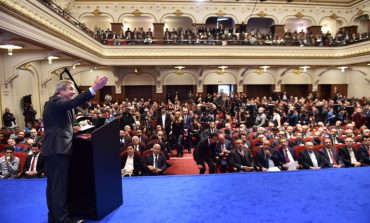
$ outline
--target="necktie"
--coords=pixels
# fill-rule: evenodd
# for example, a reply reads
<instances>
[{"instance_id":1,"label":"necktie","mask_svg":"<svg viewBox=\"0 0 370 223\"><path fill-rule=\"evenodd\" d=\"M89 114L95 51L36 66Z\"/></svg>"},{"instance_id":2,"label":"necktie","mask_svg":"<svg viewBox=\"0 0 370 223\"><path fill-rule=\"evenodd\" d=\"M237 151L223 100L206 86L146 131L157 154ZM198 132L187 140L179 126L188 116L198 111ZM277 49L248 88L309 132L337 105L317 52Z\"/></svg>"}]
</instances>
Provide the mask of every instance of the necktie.
<instances>
[{"instance_id":1,"label":"necktie","mask_svg":"<svg viewBox=\"0 0 370 223\"><path fill-rule=\"evenodd\" d=\"M244 153L243 150L240 150L238 151L241 156L244 157Z\"/></svg>"},{"instance_id":2,"label":"necktie","mask_svg":"<svg viewBox=\"0 0 370 223\"><path fill-rule=\"evenodd\" d=\"M336 160L335 160L331 150L329 150L329 153L333 163L333 165L337 165L337 164Z\"/></svg>"},{"instance_id":3,"label":"necktie","mask_svg":"<svg viewBox=\"0 0 370 223\"><path fill-rule=\"evenodd\" d=\"M30 171L34 171L35 162L36 158L36 155L33 155L31 164Z\"/></svg>"},{"instance_id":4,"label":"necktie","mask_svg":"<svg viewBox=\"0 0 370 223\"><path fill-rule=\"evenodd\" d=\"M154 167L157 168L158 168L158 157L159 156L155 155L154 162Z\"/></svg>"},{"instance_id":5,"label":"necktie","mask_svg":"<svg viewBox=\"0 0 370 223\"><path fill-rule=\"evenodd\" d=\"M290 160L288 155L288 151L286 148L285 150L284 154L285 152L285 157L286 163L290 163Z\"/></svg>"}]
</instances>

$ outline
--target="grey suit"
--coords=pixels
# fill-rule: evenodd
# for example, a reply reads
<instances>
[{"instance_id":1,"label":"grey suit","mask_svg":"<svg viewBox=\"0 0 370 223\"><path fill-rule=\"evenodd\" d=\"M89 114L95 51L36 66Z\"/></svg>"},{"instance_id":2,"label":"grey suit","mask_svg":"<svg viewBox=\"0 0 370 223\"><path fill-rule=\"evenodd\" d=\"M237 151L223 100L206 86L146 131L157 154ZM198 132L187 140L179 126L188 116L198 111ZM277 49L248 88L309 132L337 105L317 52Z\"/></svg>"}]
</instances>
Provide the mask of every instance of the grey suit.
<instances>
[{"instance_id":1,"label":"grey suit","mask_svg":"<svg viewBox=\"0 0 370 223\"><path fill-rule=\"evenodd\" d=\"M43 115L44 126L45 130L44 143L41 151L46 158L47 192L46 190L49 213L49 222L69 222L70 220L67 208L68 175L73 135L73 113L72 109L84 103L93 97L92 93L88 90L73 98L68 100L60 96L56 95L50 97L48 102L46 102Z\"/></svg>"},{"instance_id":2,"label":"grey suit","mask_svg":"<svg viewBox=\"0 0 370 223\"><path fill-rule=\"evenodd\" d=\"M19 162L20 162L19 158L18 158L14 156L8 165L4 158L7 156L3 156L1 157L0 158L0 178L4 179L7 178L11 178L13 179L18 177Z\"/></svg>"}]
</instances>

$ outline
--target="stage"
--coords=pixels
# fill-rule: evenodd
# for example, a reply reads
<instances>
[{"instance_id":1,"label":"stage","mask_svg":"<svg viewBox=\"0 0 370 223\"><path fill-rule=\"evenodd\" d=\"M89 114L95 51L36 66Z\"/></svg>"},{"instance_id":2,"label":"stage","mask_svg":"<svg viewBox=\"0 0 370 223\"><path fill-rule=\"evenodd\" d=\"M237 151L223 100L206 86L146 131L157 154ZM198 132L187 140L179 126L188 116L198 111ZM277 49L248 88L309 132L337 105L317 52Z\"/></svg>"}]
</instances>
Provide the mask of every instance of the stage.
<instances>
[{"instance_id":1,"label":"stage","mask_svg":"<svg viewBox=\"0 0 370 223\"><path fill-rule=\"evenodd\" d=\"M98 222L120 223L124 222L131 223L161 223L228 222L277 222L281 223L294 222L331 222L366 223L370 222L370 168L350 168L346 169L333 169L260 173L237 173L229 174L141 177L123 178L123 205L100 221ZM16 180L0 180L0 222L22 223L26 222L47 223L47 210L45 196L46 179L33 180L17 179ZM86 222L97 222L89 220Z\"/></svg>"}]
</instances>

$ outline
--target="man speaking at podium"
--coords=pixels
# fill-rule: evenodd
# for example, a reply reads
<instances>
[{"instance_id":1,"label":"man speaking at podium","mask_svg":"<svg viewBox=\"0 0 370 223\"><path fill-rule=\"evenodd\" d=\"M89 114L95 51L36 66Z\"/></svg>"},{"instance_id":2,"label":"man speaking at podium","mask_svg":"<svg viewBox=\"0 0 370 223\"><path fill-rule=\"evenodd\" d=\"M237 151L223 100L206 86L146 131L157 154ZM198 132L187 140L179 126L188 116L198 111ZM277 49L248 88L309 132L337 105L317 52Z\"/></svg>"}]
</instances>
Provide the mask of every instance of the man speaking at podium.
<instances>
[{"instance_id":1,"label":"man speaking at podium","mask_svg":"<svg viewBox=\"0 0 370 223\"><path fill-rule=\"evenodd\" d=\"M61 80L57 83L54 95L45 103L43 115L44 128L45 128L44 142L42 152L46 159L47 188L46 191L48 210L48 222L59 223L84 222L83 220L77 220L70 217L68 211L67 202L68 180L68 176L71 152L73 133L73 109L94 97L95 93L107 84L108 77L97 77L91 88L75 97L75 92L74 83L70 80Z\"/></svg>"}]
</instances>

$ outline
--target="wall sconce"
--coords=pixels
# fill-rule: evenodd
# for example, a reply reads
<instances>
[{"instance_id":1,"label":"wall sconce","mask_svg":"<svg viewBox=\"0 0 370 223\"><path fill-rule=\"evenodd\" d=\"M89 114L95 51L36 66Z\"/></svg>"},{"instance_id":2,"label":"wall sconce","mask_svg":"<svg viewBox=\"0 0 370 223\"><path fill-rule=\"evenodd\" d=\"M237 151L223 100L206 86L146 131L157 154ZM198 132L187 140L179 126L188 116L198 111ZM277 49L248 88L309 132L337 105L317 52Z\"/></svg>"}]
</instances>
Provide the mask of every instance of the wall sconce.
<instances>
[{"instance_id":1,"label":"wall sconce","mask_svg":"<svg viewBox=\"0 0 370 223\"><path fill-rule=\"evenodd\" d=\"M76 69L76 66L78 66L82 64L78 62L78 63L73 64L72 69Z\"/></svg>"},{"instance_id":2,"label":"wall sconce","mask_svg":"<svg viewBox=\"0 0 370 223\"><path fill-rule=\"evenodd\" d=\"M297 69L294 69L293 72L295 75L300 75L301 71L298 67Z\"/></svg>"},{"instance_id":3,"label":"wall sconce","mask_svg":"<svg viewBox=\"0 0 370 223\"><path fill-rule=\"evenodd\" d=\"M22 46L12 45L0 45L0 49L7 49L8 51L8 55L13 55L13 50L16 49L20 49L24 48Z\"/></svg>"},{"instance_id":4,"label":"wall sconce","mask_svg":"<svg viewBox=\"0 0 370 223\"><path fill-rule=\"evenodd\" d=\"M52 61L56 59L60 59L59 58L58 56L48 56L47 59L48 59L48 63L51 64L52 64Z\"/></svg>"},{"instance_id":5,"label":"wall sconce","mask_svg":"<svg viewBox=\"0 0 370 223\"><path fill-rule=\"evenodd\" d=\"M183 75L184 73L185 72L181 70L187 67L181 66L177 66L173 68L177 69L177 71L175 73L178 75Z\"/></svg>"},{"instance_id":6,"label":"wall sconce","mask_svg":"<svg viewBox=\"0 0 370 223\"><path fill-rule=\"evenodd\" d=\"M341 70L341 72L345 72L345 70L349 67L345 66L341 66L337 68Z\"/></svg>"},{"instance_id":7,"label":"wall sconce","mask_svg":"<svg viewBox=\"0 0 370 223\"><path fill-rule=\"evenodd\" d=\"M258 75L262 75L264 73L263 69L259 68L256 70L256 74Z\"/></svg>"},{"instance_id":8,"label":"wall sconce","mask_svg":"<svg viewBox=\"0 0 370 223\"><path fill-rule=\"evenodd\" d=\"M215 72L220 75L224 74L226 68L227 70L228 68L228 66L219 66L217 71Z\"/></svg>"},{"instance_id":9,"label":"wall sconce","mask_svg":"<svg viewBox=\"0 0 370 223\"><path fill-rule=\"evenodd\" d=\"M308 69L311 67L309 66L303 66L299 68L303 70L303 72L307 72L307 68Z\"/></svg>"}]
</instances>

